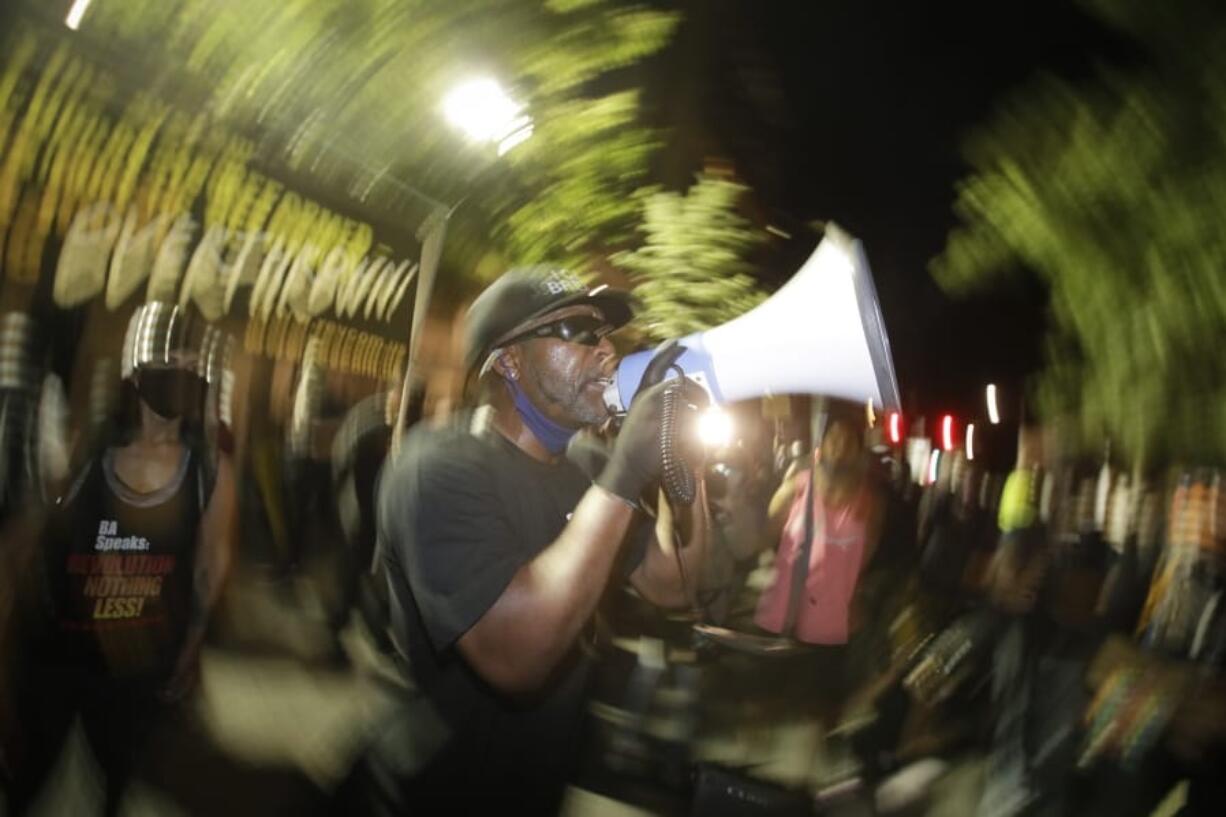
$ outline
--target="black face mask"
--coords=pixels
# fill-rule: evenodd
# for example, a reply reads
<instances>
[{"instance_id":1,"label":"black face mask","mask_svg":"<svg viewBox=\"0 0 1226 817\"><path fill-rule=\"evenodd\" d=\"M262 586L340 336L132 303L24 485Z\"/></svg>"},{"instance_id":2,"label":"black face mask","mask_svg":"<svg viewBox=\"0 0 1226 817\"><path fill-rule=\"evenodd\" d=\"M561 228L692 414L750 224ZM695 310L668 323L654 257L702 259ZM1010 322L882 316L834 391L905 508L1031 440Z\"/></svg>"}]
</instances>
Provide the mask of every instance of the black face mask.
<instances>
[{"instance_id":1,"label":"black face mask","mask_svg":"<svg viewBox=\"0 0 1226 817\"><path fill-rule=\"evenodd\" d=\"M159 416L169 419L185 416L191 417L197 414L203 401L205 386L204 380L194 373L178 369L140 369L135 380L136 390L141 399Z\"/></svg>"}]
</instances>

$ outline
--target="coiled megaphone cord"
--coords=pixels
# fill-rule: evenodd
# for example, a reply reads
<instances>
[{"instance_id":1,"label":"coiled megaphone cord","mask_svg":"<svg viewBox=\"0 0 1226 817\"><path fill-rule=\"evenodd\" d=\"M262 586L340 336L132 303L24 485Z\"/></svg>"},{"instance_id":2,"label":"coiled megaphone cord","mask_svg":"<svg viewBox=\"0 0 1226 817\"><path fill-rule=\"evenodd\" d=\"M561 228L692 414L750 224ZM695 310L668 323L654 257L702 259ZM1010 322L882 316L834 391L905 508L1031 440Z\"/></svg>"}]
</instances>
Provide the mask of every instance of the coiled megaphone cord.
<instances>
[{"instance_id":1,"label":"coiled megaphone cord","mask_svg":"<svg viewBox=\"0 0 1226 817\"><path fill-rule=\"evenodd\" d=\"M662 482L667 496L673 503L688 507L693 503L696 493L696 481L692 470L678 451L680 430L679 415L684 408L680 405L685 384L684 375L680 369L674 366L678 376L666 386L663 396L660 439L662 460Z\"/></svg>"},{"instance_id":2,"label":"coiled megaphone cord","mask_svg":"<svg viewBox=\"0 0 1226 817\"><path fill-rule=\"evenodd\" d=\"M701 621L706 617L698 598L698 588L696 583L691 583L683 555L684 544L680 529L683 524L677 511L683 512L692 506L697 496L697 482L693 470L679 452L681 428L680 414L688 408L682 404L686 382L684 372L675 365L670 367L677 375L666 387L662 397L661 442L662 464L661 480L666 499L674 507L673 522L671 529L674 557L677 563L681 588L693 614Z\"/></svg>"},{"instance_id":3,"label":"coiled megaphone cord","mask_svg":"<svg viewBox=\"0 0 1226 817\"><path fill-rule=\"evenodd\" d=\"M680 428L680 412L685 409L681 404L686 383L684 371L675 363L685 350L676 339L665 342L659 347L643 374L638 392L663 380L670 369L676 376L666 388L663 397L660 439L662 467L661 484L667 501L677 509L689 508L696 498L697 484L693 472L678 451ZM698 588L691 583L682 553L684 544L679 528L684 523L674 512L671 529L674 556L683 593L693 612L700 620L706 616L698 600Z\"/></svg>"}]
</instances>

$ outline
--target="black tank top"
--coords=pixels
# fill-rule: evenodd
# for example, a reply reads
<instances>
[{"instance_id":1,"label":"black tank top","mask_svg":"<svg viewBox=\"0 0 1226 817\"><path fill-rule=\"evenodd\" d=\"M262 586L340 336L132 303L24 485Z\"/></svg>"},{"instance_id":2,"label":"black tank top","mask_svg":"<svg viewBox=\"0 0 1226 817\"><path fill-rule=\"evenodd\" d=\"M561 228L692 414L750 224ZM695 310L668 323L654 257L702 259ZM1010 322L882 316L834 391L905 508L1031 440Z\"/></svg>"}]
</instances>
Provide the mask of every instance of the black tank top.
<instances>
[{"instance_id":1,"label":"black tank top","mask_svg":"<svg viewBox=\"0 0 1226 817\"><path fill-rule=\"evenodd\" d=\"M183 643L191 608L192 576L198 529L205 498L197 454L188 448L174 477L162 488L147 494L137 493L121 482L114 472L114 449L108 449L88 465L59 506L49 556L48 572L55 611L57 657L81 668L120 678L169 676Z\"/></svg>"}]
</instances>

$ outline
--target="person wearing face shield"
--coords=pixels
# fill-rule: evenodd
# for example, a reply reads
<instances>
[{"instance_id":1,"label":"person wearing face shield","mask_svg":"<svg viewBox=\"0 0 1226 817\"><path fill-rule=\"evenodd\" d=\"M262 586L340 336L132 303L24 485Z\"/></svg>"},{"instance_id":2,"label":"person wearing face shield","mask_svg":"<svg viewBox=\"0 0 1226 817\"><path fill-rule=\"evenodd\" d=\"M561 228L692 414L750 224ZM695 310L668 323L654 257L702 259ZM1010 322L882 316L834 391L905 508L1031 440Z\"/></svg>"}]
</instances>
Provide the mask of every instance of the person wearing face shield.
<instances>
[{"instance_id":1,"label":"person wearing face shield","mask_svg":"<svg viewBox=\"0 0 1226 817\"><path fill-rule=\"evenodd\" d=\"M37 703L32 705L22 759L9 795L9 813L20 814L33 802L75 716L80 715L86 737L106 778L104 813L115 814L145 738L161 714L185 698L196 684L206 627L229 566L235 501L228 451L207 453L202 431L206 386L200 361L201 336L191 316L171 304L148 303L134 313L124 340L121 409L108 438L97 445L57 504L43 541L50 626L35 651L32 683Z\"/></svg>"}]
</instances>

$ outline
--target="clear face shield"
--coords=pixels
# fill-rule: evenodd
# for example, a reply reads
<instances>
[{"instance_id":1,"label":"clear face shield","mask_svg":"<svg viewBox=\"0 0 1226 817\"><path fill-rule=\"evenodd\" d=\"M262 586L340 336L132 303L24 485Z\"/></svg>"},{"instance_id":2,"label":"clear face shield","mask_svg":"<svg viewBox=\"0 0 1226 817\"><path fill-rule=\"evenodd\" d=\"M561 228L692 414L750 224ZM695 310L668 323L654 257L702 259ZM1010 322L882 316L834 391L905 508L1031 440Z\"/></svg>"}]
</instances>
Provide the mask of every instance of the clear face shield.
<instances>
[{"instance_id":1,"label":"clear face shield","mask_svg":"<svg viewBox=\"0 0 1226 817\"><path fill-rule=\"evenodd\" d=\"M121 368L123 378L131 381L141 400L157 415L164 418L192 417L200 413L208 383L208 357L205 341L207 333L202 324L176 305L158 302L142 305L132 316L125 337Z\"/></svg>"}]
</instances>

